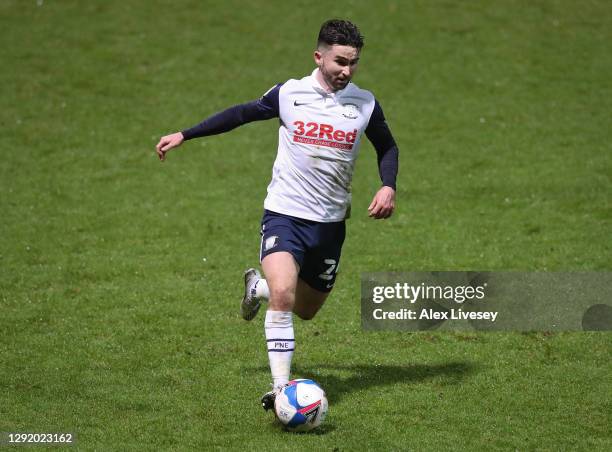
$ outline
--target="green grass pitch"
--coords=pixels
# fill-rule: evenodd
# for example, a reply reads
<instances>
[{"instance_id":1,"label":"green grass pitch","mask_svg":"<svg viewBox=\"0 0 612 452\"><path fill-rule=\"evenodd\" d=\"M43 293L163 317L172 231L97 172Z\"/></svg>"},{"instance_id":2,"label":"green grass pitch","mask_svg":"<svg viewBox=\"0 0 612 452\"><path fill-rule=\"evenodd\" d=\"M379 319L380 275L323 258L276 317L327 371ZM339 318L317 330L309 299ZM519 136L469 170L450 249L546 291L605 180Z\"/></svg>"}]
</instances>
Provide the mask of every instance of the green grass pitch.
<instances>
[{"instance_id":1,"label":"green grass pitch","mask_svg":"<svg viewBox=\"0 0 612 452\"><path fill-rule=\"evenodd\" d=\"M611 270L612 128L612 4L605 0L318 2L0 0L0 121L2 133L0 187L0 432L74 432L78 450L612 450L611 333L365 333L360 329L359 284L361 272L416 270ZM186 143L161 165L153 151L160 136L192 125L224 107L257 98L273 84L310 73L316 32L325 19L339 16L355 20L367 38L356 83L376 93L401 150L396 215L386 222L370 221L365 211L379 183L372 146L364 143L354 180L353 217L349 220L341 273L332 298L313 322L296 321L297 348L293 376L316 378L329 393L330 411L325 425L315 434L296 435L283 432L258 405L269 381L261 317L248 324L238 316L242 271L257 262L262 204L276 150L276 121L253 123L227 134Z\"/></svg>"}]
</instances>

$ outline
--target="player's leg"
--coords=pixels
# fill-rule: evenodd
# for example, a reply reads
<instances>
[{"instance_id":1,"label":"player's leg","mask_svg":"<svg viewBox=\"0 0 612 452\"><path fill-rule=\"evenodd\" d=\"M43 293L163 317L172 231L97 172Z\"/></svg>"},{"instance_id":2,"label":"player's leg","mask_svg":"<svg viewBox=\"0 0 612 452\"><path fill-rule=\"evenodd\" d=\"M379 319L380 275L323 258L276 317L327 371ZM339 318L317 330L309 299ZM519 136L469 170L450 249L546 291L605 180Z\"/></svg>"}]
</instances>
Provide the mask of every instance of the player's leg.
<instances>
[{"instance_id":1,"label":"player's leg","mask_svg":"<svg viewBox=\"0 0 612 452\"><path fill-rule=\"evenodd\" d=\"M264 325L270 366L273 382L273 389L277 389L283 386L289 381L291 362L295 344L292 313L295 297L299 268L294 258L289 252L281 251L266 255L262 261L262 266L270 291L270 297Z\"/></svg>"},{"instance_id":2,"label":"player's leg","mask_svg":"<svg viewBox=\"0 0 612 452\"><path fill-rule=\"evenodd\" d=\"M246 320L252 320L258 312L262 303L270 301L270 290L266 279L262 277L259 271L253 268L249 268L244 274L245 282L245 290L241 305L241 311L242 317ZM313 288L300 278L298 278L295 294L295 301L292 311L303 320L311 320L322 307L330 292L322 292ZM276 308L276 300L283 300L282 296L276 295L274 304ZM275 310L279 309L269 308Z\"/></svg>"},{"instance_id":3,"label":"player's leg","mask_svg":"<svg viewBox=\"0 0 612 452\"><path fill-rule=\"evenodd\" d=\"M272 212L266 211L262 220L262 235L260 259L269 291L269 297L264 326L270 366L273 383L273 391L262 398L262 403L266 409L272 407L275 391L284 386L289 380L291 363L295 342L292 311L294 303L299 270L305 252L301 229L303 225L297 219Z\"/></svg>"},{"instance_id":4,"label":"player's leg","mask_svg":"<svg viewBox=\"0 0 612 452\"><path fill-rule=\"evenodd\" d=\"M262 397L262 406L267 410L273 408L276 392L288 383L290 375L292 357L295 347L295 341L292 312L295 301L296 289L298 279L299 267L293 255L286 251L280 251L266 255L262 261L262 267L266 278L270 293L269 301L264 324L273 389Z\"/></svg>"},{"instance_id":5,"label":"player's leg","mask_svg":"<svg viewBox=\"0 0 612 452\"><path fill-rule=\"evenodd\" d=\"M255 317L260 307L262 302L268 302L270 298L270 290L266 279L254 268L250 268L245 273L245 294L241 306L242 317L246 320L250 320ZM322 307L330 292L322 292L311 287L304 281L300 278L298 278L295 294L295 301L292 311L303 320L311 320ZM274 300L283 300L279 293ZM277 311L275 301L275 308L269 308Z\"/></svg>"},{"instance_id":6,"label":"player's leg","mask_svg":"<svg viewBox=\"0 0 612 452\"><path fill-rule=\"evenodd\" d=\"M263 258L261 263L269 291L268 310L277 311L292 311L295 302L296 288L298 281L299 266L294 257L289 251L279 251L267 255Z\"/></svg>"},{"instance_id":7,"label":"player's leg","mask_svg":"<svg viewBox=\"0 0 612 452\"><path fill-rule=\"evenodd\" d=\"M294 313L303 320L311 320L322 307L330 292L322 292L313 288L300 278L299 277L296 289L295 302L293 309Z\"/></svg>"},{"instance_id":8,"label":"player's leg","mask_svg":"<svg viewBox=\"0 0 612 452\"><path fill-rule=\"evenodd\" d=\"M303 253L297 245L300 242L295 240L295 232L291 220L287 217L273 212L265 211L261 224L261 235L260 262L269 255L281 252L290 252L299 257ZM260 272L253 268L249 268L244 274L245 287L244 294L241 304L241 314L244 319L248 321L252 320L258 312L262 303L270 300L270 291L268 283L268 275L266 272L266 279L262 278ZM276 274L275 268L276 264L270 263L270 273ZM279 263L281 270L283 262L281 260ZM284 289L277 284L279 290ZM272 261L276 263L276 258Z\"/></svg>"},{"instance_id":9,"label":"player's leg","mask_svg":"<svg viewBox=\"0 0 612 452\"><path fill-rule=\"evenodd\" d=\"M270 367L273 380L273 389L262 397L262 405L266 410L273 409L276 393L289 381L292 357L295 346L295 341L292 317L292 313L296 313L302 320L309 320L313 318L324 303L331 289L326 287L321 291L312 287L298 276L300 268L292 254L288 252L276 252L266 256L262 261L262 266L267 279L270 292L269 304L265 321L265 329Z\"/></svg>"},{"instance_id":10,"label":"player's leg","mask_svg":"<svg viewBox=\"0 0 612 452\"><path fill-rule=\"evenodd\" d=\"M343 221L338 223L320 224L315 227L313 247L305 254L299 275L293 312L304 320L310 320L316 315L325 302L335 283L343 244L345 236L345 225Z\"/></svg>"},{"instance_id":11,"label":"player's leg","mask_svg":"<svg viewBox=\"0 0 612 452\"><path fill-rule=\"evenodd\" d=\"M270 366L273 383L273 389L262 397L262 405L266 410L273 409L276 393L289 381L293 352L295 348L295 340L292 317L294 311L300 318L307 320L312 319L323 304L329 293L322 292L314 289L298 277L299 267L293 256L288 252L275 252L266 256L262 261L262 267L267 280L270 294L268 307L265 320L265 332Z\"/></svg>"},{"instance_id":12,"label":"player's leg","mask_svg":"<svg viewBox=\"0 0 612 452\"><path fill-rule=\"evenodd\" d=\"M269 300L265 321L265 332L271 372L273 380L273 391L264 395L261 402L265 409L272 409L276 391L288 382L295 343L292 312L305 319L312 319L323 304L334 283L341 247L344 240L344 224L323 225L266 211L262 220L262 235L260 259L265 276L265 281L253 272L253 293L257 293L257 287L266 287ZM307 252L310 256L306 272L301 271L305 263ZM323 245L318 253L311 248Z\"/></svg>"}]
</instances>

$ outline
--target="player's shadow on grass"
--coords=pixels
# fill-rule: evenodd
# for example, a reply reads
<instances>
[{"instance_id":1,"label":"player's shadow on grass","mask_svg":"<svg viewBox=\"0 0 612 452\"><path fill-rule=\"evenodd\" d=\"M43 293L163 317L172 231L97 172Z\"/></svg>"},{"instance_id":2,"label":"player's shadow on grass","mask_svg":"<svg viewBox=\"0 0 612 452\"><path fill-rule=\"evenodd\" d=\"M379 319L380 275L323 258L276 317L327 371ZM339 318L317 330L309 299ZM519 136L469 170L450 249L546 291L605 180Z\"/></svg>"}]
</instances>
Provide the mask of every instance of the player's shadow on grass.
<instances>
[{"instance_id":1,"label":"player's shadow on grass","mask_svg":"<svg viewBox=\"0 0 612 452\"><path fill-rule=\"evenodd\" d=\"M439 365L424 365L420 364L406 365L365 365L361 364L347 365L335 365L319 366L316 372L296 366L293 375L298 375L302 378L309 378L319 382L329 395L330 403L338 402L346 393L360 390L364 390L374 387L390 385L401 383L409 384L438 378L442 384L457 384L468 374L474 372L474 366L465 362L453 362ZM349 374L345 376L336 375L336 373Z\"/></svg>"},{"instance_id":2,"label":"player's shadow on grass","mask_svg":"<svg viewBox=\"0 0 612 452\"><path fill-rule=\"evenodd\" d=\"M453 362L445 364L433 365L416 364L408 365L367 365L363 364L343 365L326 365L318 366L316 371L295 365L291 374L296 378L308 378L317 381L325 390L331 403L337 403L346 393L377 387L391 385L399 383L410 384L436 379L442 384L458 384L468 375L475 372L475 366L468 362ZM267 367L256 368L261 371L270 372Z\"/></svg>"}]
</instances>

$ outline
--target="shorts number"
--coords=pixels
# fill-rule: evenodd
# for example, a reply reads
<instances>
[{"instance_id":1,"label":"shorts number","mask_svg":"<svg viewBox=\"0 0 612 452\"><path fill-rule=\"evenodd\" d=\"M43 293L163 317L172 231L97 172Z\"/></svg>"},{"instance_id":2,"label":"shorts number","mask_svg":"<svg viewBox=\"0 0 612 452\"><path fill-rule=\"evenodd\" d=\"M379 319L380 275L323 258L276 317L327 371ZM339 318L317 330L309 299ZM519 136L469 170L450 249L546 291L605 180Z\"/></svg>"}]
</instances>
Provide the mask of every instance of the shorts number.
<instances>
[{"instance_id":1,"label":"shorts number","mask_svg":"<svg viewBox=\"0 0 612 452\"><path fill-rule=\"evenodd\" d=\"M337 272L338 268L337 261L333 259L325 259L324 262L327 265L329 265L329 267L326 271L319 275L319 279L320 278L327 281L331 281L334 277Z\"/></svg>"}]
</instances>

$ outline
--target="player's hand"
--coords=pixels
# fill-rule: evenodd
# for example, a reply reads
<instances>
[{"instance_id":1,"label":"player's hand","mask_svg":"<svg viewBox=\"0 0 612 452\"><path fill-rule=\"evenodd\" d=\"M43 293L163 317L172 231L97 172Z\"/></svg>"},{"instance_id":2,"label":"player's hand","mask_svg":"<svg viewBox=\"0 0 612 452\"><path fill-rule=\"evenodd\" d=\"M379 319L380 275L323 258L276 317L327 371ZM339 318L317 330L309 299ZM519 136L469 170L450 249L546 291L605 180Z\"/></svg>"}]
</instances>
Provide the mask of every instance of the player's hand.
<instances>
[{"instance_id":1,"label":"player's hand","mask_svg":"<svg viewBox=\"0 0 612 452\"><path fill-rule=\"evenodd\" d=\"M156 146L156 151L158 156L161 161L165 161L165 154L172 149L181 145L184 141L184 137L181 132L177 132L169 135L163 136L160 140Z\"/></svg>"},{"instance_id":2,"label":"player's hand","mask_svg":"<svg viewBox=\"0 0 612 452\"><path fill-rule=\"evenodd\" d=\"M395 206L395 191L392 187L384 186L379 189L368 208L368 212L369 216L378 219L385 219L390 217L393 213Z\"/></svg>"}]
</instances>

